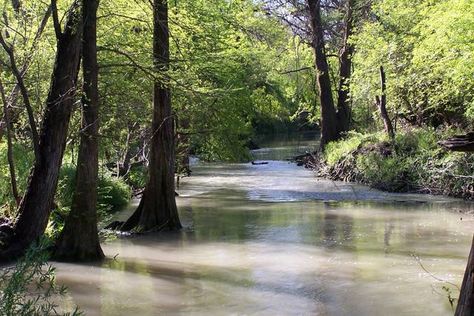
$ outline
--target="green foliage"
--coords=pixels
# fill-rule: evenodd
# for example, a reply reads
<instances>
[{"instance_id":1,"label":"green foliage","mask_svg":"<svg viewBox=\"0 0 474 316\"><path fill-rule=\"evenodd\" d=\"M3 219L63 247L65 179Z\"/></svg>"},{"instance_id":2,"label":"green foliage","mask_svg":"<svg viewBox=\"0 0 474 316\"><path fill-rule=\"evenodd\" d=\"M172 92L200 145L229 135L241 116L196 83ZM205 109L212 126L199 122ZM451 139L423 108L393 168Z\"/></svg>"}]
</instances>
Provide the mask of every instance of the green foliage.
<instances>
[{"instance_id":1,"label":"green foliage","mask_svg":"<svg viewBox=\"0 0 474 316\"><path fill-rule=\"evenodd\" d=\"M131 197L131 189L122 178L118 178L111 175L109 171L104 171L99 175L98 184L98 204L97 208L100 219L107 215L120 210L127 205ZM70 165L64 165L61 169L57 195L57 202L63 218L71 208L72 200L75 189L75 176L76 170L74 166Z\"/></svg>"},{"instance_id":2,"label":"green foliage","mask_svg":"<svg viewBox=\"0 0 474 316\"><path fill-rule=\"evenodd\" d=\"M362 127L367 126L371 121L380 122L374 103L375 96L380 93L379 66L383 65L387 75L387 92L388 108L392 116L399 118L401 123L416 124L427 124L435 127L444 124L459 124L468 125L473 112L474 92L474 5L472 1L464 0L433 1L429 0L408 1L404 0L378 0L373 3L372 14L377 18L368 20L359 29L352 39L357 51L354 57L354 72L351 82L351 87L355 119Z\"/></svg>"},{"instance_id":3,"label":"green foliage","mask_svg":"<svg viewBox=\"0 0 474 316\"><path fill-rule=\"evenodd\" d=\"M350 132L347 137L340 141L334 142L329 143L326 147L326 149L323 154L325 162L329 165L332 166L345 157L355 151L366 143L372 143L385 140L385 136L381 133L365 134L354 132Z\"/></svg>"},{"instance_id":4,"label":"green foliage","mask_svg":"<svg viewBox=\"0 0 474 316\"><path fill-rule=\"evenodd\" d=\"M11 214L17 202L14 199L11 190L10 172L9 172L8 160L7 160L7 145L5 141L0 144L0 204L5 206L6 209L4 210L6 213L10 213L5 215L13 215ZM13 154L19 192L23 192L26 187L29 173L34 158L33 158L33 153L31 149L24 146L22 143L14 143ZM5 211L7 209L11 208L8 212Z\"/></svg>"},{"instance_id":5,"label":"green foliage","mask_svg":"<svg viewBox=\"0 0 474 316\"><path fill-rule=\"evenodd\" d=\"M408 161L396 156L394 157L384 157L377 153L372 152L367 154L357 156L356 164L358 169L363 175L364 181L379 189L395 192L406 192L412 190L414 181L411 169L411 165Z\"/></svg>"},{"instance_id":6,"label":"green foliage","mask_svg":"<svg viewBox=\"0 0 474 316\"><path fill-rule=\"evenodd\" d=\"M329 177L339 180L349 179L359 181L379 189L395 192L402 192L413 191L429 193L450 195L474 200L474 188L471 175L474 174L474 157L468 153L456 153L445 151L437 143L453 134L455 130L438 130L426 128L417 128L398 133L393 143L388 143L378 134L368 134L368 135L353 133L347 138L338 142L329 144L323 158L327 167L323 170Z\"/></svg>"},{"instance_id":7,"label":"green foliage","mask_svg":"<svg viewBox=\"0 0 474 316\"><path fill-rule=\"evenodd\" d=\"M19 260L14 267L0 270L0 315L4 316L55 315L72 315L77 316L82 314L77 307L71 312L61 312L61 308L55 303L58 297L66 295L66 288L63 286L57 286L55 279L55 268L47 263L49 256L46 249L50 246L50 242L46 239L42 239L39 243L33 244L27 251L24 257Z\"/></svg>"}]
</instances>

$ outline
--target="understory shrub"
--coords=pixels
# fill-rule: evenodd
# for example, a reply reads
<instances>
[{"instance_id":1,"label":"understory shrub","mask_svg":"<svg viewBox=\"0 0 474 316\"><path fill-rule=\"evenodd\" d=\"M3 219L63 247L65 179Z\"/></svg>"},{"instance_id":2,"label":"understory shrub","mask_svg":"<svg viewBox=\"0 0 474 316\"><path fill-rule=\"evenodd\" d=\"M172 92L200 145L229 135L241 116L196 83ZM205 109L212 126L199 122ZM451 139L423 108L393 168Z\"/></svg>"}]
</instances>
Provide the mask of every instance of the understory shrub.
<instances>
[{"instance_id":1,"label":"understory shrub","mask_svg":"<svg viewBox=\"0 0 474 316\"><path fill-rule=\"evenodd\" d=\"M118 211L127 205L131 197L131 188L125 183L123 179L112 176L110 172L105 170L100 173L98 181L98 210L99 218ZM60 177L58 187L57 196L58 208L66 211L70 210L75 189L75 178L76 170L74 166L70 165L64 165L61 169Z\"/></svg>"},{"instance_id":2,"label":"understory shrub","mask_svg":"<svg viewBox=\"0 0 474 316\"><path fill-rule=\"evenodd\" d=\"M438 141L447 138L456 131L450 130L436 130L429 128L400 131L393 141L389 142L380 134L371 134L365 135L357 133L349 134L347 138L328 145L324 154L322 168L318 171L319 175L336 180L355 181L363 183L382 190L394 192L417 192L448 195L470 199L474 199L474 156L470 153L459 153L446 151L438 145Z\"/></svg>"},{"instance_id":3,"label":"understory shrub","mask_svg":"<svg viewBox=\"0 0 474 316\"><path fill-rule=\"evenodd\" d=\"M0 316L60 315L66 315L77 316L82 314L77 307L70 312L63 312L56 302L67 293L65 286L57 286L55 278L55 268L47 263L49 256L47 250L50 245L50 241L44 238L39 242L32 245L27 251L24 257L19 260L16 265L10 268L5 268L0 270Z\"/></svg>"}]
</instances>

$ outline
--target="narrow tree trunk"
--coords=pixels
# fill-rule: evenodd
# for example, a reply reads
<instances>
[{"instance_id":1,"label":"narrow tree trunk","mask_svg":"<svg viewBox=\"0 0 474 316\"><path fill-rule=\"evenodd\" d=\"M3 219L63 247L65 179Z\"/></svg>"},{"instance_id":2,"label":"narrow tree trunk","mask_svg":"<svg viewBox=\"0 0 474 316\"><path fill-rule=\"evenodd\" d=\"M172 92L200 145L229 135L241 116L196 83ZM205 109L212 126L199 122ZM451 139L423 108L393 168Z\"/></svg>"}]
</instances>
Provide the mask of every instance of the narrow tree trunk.
<instances>
[{"instance_id":1,"label":"narrow tree trunk","mask_svg":"<svg viewBox=\"0 0 474 316\"><path fill-rule=\"evenodd\" d=\"M177 151L178 155L177 164L178 164L177 169L177 173L181 175L185 175L190 176L191 172L189 161L190 154L189 145L189 141L188 130L190 126L189 119L185 118L179 121L179 128L185 132L181 133L178 133L177 138Z\"/></svg>"},{"instance_id":2,"label":"narrow tree trunk","mask_svg":"<svg viewBox=\"0 0 474 316\"><path fill-rule=\"evenodd\" d=\"M4 116L6 125L7 139L7 158L9 166L10 178L12 194L16 202L17 206L19 205L20 201L17 185L15 168L13 154L12 134L8 110L8 106L5 94L3 83L0 78L0 92L1 98L3 105Z\"/></svg>"},{"instance_id":3,"label":"narrow tree trunk","mask_svg":"<svg viewBox=\"0 0 474 316\"><path fill-rule=\"evenodd\" d=\"M21 93L28 116L29 126L30 124L31 135L35 156L36 159L38 159L39 153L39 138L35 120L34 116L34 112L31 104L28 91L23 80L23 76L17 66L14 52L13 47L9 46L5 41L1 33L0 34L0 43L9 57L10 63L10 67L16 79L19 89Z\"/></svg>"},{"instance_id":4,"label":"narrow tree trunk","mask_svg":"<svg viewBox=\"0 0 474 316\"><path fill-rule=\"evenodd\" d=\"M315 61L317 72L318 87L319 93L319 98L321 109L321 135L320 146L323 151L326 144L332 141L339 139L340 135L337 123L336 111L334 105L331 86L331 82L329 74L329 67L325 50L325 44L322 26L320 4L320 0L307 0L309 8L311 26L312 28L313 41L312 42L315 53Z\"/></svg>"},{"instance_id":5,"label":"narrow tree trunk","mask_svg":"<svg viewBox=\"0 0 474 316\"><path fill-rule=\"evenodd\" d=\"M12 6L15 12L18 13L19 13L21 8L21 4L20 0L11 0Z\"/></svg>"},{"instance_id":6,"label":"narrow tree trunk","mask_svg":"<svg viewBox=\"0 0 474 316\"><path fill-rule=\"evenodd\" d=\"M178 215L175 197L174 173L175 167L175 157L174 128L169 87L166 82L154 80L154 105L151 142L150 159L148 170L148 181L140 203L136 211L120 229L127 230L146 231L167 229L171 230L180 229L181 225ZM154 0L153 12L154 18L153 53L155 70L163 72L167 71L169 67L169 40L168 17L168 5L167 0Z\"/></svg>"},{"instance_id":7,"label":"narrow tree trunk","mask_svg":"<svg viewBox=\"0 0 474 316\"><path fill-rule=\"evenodd\" d=\"M98 0L83 0L83 44L82 48L83 80L82 116L81 141L79 150L76 177L76 186L70 213L66 220L64 228L57 243L54 256L57 259L67 261L96 261L105 257L100 245L97 226L97 191L98 169L98 136L99 120L97 46L96 24L97 16Z\"/></svg>"},{"instance_id":8,"label":"narrow tree trunk","mask_svg":"<svg viewBox=\"0 0 474 316\"><path fill-rule=\"evenodd\" d=\"M386 78L383 66L380 66L380 70L381 90L381 97L377 96L376 97L376 102L380 111L381 115L384 125L385 130L388 134L389 138L393 140L395 136L394 130L386 108Z\"/></svg>"},{"instance_id":9,"label":"narrow tree trunk","mask_svg":"<svg viewBox=\"0 0 474 316\"><path fill-rule=\"evenodd\" d=\"M39 156L36 161L30 177L27 190L19 208L19 215L14 227L14 233L11 243L0 252L0 260L10 260L22 254L29 245L43 234L46 228L53 202L54 195L57 187L58 177L66 142L67 132L75 96L77 75L79 67L80 52L82 29L81 8L79 0L75 0L69 12L64 33L59 34L57 46L56 58L46 105L40 137L40 145Z\"/></svg>"},{"instance_id":10,"label":"narrow tree trunk","mask_svg":"<svg viewBox=\"0 0 474 316\"><path fill-rule=\"evenodd\" d=\"M349 81L351 76L352 64L353 45L349 43L349 39L352 33L354 23L353 18L354 0L348 0L346 6L345 28L343 38L343 46L340 53L339 60L340 64L339 73L339 85L338 89L337 112L339 131L342 133L348 132L350 128L351 112L349 91Z\"/></svg>"},{"instance_id":11,"label":"narrow tree trunk","mask_svg":"<svg viewBox=\"0 0 474 316\"><path fill-rule=\"evenodd\" d=\"M37 47L40 38L43 33L49 19L51 15L52 10L50 5L47 9L41 21L32 43L30 50L20 70L21 78L25 76ZM14 105L18 96L20 92L20 86L18 82L17 82L12 90L9 95L7 102L9 111L13 111L12 105ZM6 125L5 122L5 113L0 122L0 141L2 138L4 133L4 129ZM14 116L10 115L10 119Z\"/></svg>"},{"instance_id":12,"label":"narrow tree trunk","mask_svg":"<svg viewBox=\"0 0 474 316\"><path fill-rule=\"evenodd\" d=\"M461 288L460 295L455 313L455 316L474 316L474 237L473 239L469 256Z\"/></svg>"}]
</instances>

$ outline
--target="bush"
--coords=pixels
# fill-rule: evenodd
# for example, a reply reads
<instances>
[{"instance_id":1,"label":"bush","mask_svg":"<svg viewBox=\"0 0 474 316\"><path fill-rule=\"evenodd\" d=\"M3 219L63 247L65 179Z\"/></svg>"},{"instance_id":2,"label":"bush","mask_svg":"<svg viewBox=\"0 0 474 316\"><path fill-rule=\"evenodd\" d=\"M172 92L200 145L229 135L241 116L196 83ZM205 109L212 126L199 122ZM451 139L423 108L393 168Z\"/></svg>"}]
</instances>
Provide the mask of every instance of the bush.
<instances>
[{"instance_id":1,"label":"bush","mask_svg":"<svg viewBox=\"0 0 474 316\"><path fill-rule=\"evenodd\" d=\"M109 171L105 171L99 175L98 184L98 210L99 218L103 218L107 215L118 211L127 205L131 197L131 188L126 184L122 178L113 177ZM64 217L66 213L70 210L75 189L75 178L76 170L74 166L70 165L64 165L61 169L57 193L57 200L60 217Z\"/></svg>"},{"instance_id":2,"label":"bush","mask_svg":"<svg viewBox=\"0 0 474 316\"><path fill-rule=\"evenodd\" d=\"M354 132L349 132L346 138L342 140L335 142L328 143L324 152L324 159L327 164L331 166L335 165L338 162L351 153L355 151L362 146L367 143L375 143L384 140L384 135L381 133L365 134Z\"/></svg>"},{"instance_id":3,"label":"bush","mask_svg":"<svg viewBox=\"0 0 474 316\"><path fill-rule=\"evenodd\" d=\"M411 191L436 194L441 194L470 199L474 199L474 183L472 174L474 174L474 156L467 153L455 153L444 150L436 142L447 137L455 132L454 130L437 131L431 128L420 129L399 132L393 143L383 142L380 134L352 134L344 140L329 144L324 155L324 163L326 167L319 171L320 175L336 180L342 180L357 181L385 191L398 192L406 192Z\"/></svg>"},{"instance_id":4,"label":"bush","mask_svg":"<svg viewBox=\"0 0 474 316\"><path fill-rule=\"evenodd\" d=\"M3 210L0 215L8 217L12 215L16 207L16 203L11 192L11 184L9 168L7 157L7 146L6 142L0 143L0 203L3 207ZM13 154L15 162L15 168L18 188L19 192L24 192L29 174L34 158L31 149L25 147L21 144L16 143L13 147Z\"/></svg>"},{"instance_id":5,"label":"bush","mask_svg":"<svg viewBox=\"0 0 474 316\"><path fill-rule=\"evenodd\" d=\"M55 281L55 268L47 264L48 257L47 248L51 245L47 239L43 239L37 244L33 244L27 251L24 257L19 260L13 268L7 268L0 272L0 315L4 316L55 315L82 315L77 308L70 313L61 313L58 309L59 306L53 301L59 296L64 296L66 293L66 288L62 286L58 286Z\"/></svg>"}]
</instances>

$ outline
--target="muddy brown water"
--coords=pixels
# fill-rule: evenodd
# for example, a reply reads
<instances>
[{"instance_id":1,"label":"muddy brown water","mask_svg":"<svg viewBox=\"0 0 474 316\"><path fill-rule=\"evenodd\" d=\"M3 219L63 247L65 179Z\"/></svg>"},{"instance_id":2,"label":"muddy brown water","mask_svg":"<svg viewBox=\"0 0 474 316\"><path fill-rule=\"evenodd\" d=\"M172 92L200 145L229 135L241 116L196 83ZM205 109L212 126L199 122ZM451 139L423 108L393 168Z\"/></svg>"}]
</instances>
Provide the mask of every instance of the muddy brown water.
<instances>
[{"instance_id":1,"label":"muddy brown water","mask_svg":"<svg viewBox=\"0 0 474 316\"><path fill-rule=\"evenodd\" d=\"M291 155L304 152L316 146L315 141L301 140L268 142L269 146L254 152L255 159L269 161L267 165L203 163L194 160L192 177L181 180L178 202L184 229L177 233L166 233L118 239L104 243L103 248L110 260L101 265L54 264L58 269L58 282L67 286L70 290L63 304L70 307L76 304L88 315L449 315L453 313L447 296L457 297L469 249L474 226L474 217L470 215L472 204L455 199L412 194L388 194L359 185L315 179L311 172L283 160ZM132 205L117 216L124 218L134 209Z\"/></svg>"}]
</instances>

